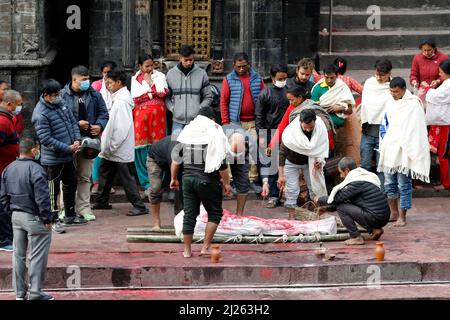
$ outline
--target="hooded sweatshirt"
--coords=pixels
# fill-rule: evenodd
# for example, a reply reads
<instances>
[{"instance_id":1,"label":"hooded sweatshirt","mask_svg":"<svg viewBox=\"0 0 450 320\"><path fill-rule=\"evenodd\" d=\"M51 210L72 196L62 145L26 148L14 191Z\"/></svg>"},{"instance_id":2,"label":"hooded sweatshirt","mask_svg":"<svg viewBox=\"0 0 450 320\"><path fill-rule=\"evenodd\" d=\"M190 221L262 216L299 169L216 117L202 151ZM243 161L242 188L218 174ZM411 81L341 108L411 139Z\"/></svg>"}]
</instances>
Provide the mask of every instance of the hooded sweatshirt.
<instances>
[{"instance_id":1,"label":"hooded sweatshirt","mask_svg":"<svg viewBox=\"0 0 450 320\"><path fill-rule=\"evenodd\" d=\"M173 112L173 121L182 124L188 124L198 115L201 108L210 107L213 99L210 83L206 72L198 66L194 65L193 69L186 75L181 71L178 65L168 72L166 78L170 91L169 95L166 98L166 105L169 111Z\"/></svg>"},{"instance_id":2,"label":"hooded sweatshirt","mask_svg":"<svg viewBox=\"0 0 450 320\"><path fill-rule=\"evenodd\" d=\"M111 95L112 103L108 123L102 136L101 149L100 157L109 161L123 163L133 163L135 159L134 145L135 147L134 131L133 116L132 111L135 106L131 94L126 87L124 87Z\"/></svg>"}]
</instances>

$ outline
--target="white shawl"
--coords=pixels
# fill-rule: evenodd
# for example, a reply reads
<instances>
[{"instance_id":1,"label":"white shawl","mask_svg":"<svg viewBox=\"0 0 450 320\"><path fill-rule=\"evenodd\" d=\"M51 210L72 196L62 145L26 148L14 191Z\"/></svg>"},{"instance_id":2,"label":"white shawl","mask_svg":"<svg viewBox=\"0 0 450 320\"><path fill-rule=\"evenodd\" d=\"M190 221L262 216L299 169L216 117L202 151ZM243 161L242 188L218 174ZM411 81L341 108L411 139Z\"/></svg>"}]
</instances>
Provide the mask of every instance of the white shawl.
<instances>
[{"instance_id":1,"label":"white shawl","mask_svg":"<svg viewBox=\"0 0 450 320\"><path fill-rule=\"evenodd\" d=\"M388 102L384 119L382 125L387 127L386 133L380 144L380 157L378 171L383 172L388 174L401 173L423 181L429 184L430 160L429 143L424 110L419 98L413 95L407 90L404 96L400 101L392 99Z\"/></svg>"},{"instance_id":2,"label":"white shawl","mask_svg":"<svg viewBox=\"0 0 450 320\"><path fill-rule=\"evenodd\" d=\"M337 79L335 85L332 87L325 93L321 96L320 101L320 106L323 108L327 108L333 105L338 105L345 106L350 105L355 106L356 104L352 93L348 86L341 79ZM344 119L348 116L342 113L336 114L336 115ZM322 79L314 86L319 86L326 80Z\"/></svg>"},{"instance_id":3,"label":"white shawl","mask_svg":"<svg viewBox=\"0 0 450 320\"><path fill-rule=\"evenodd\" d=\"M375 185L379 188L381 187L381 183L377 175L362 168L357 168L350 171L346 178L345 178L343 182L333 188L328 199L328 204L332 204L337 193L349 184L353 182L360 181L367 182L371 183Z\"/></svg>"},{"instance_id":4,"label":"white shawl","mask_svg":"<svg viewBox=\"0 0 450 320\"><path fill-rule=\"evenodd\" d=\"M145 94L149 94L150 96L151 90L150 85L144 80L142 84L137 81L137 77L140 75L141 71L138 71L132 79L131 90L132 98L136 98L140 97ZM157 93L164 93L167 88L168 90L168 85L164 74L156 70L154 70L151 76L151 78L155 85Z\"/></svg>"},{"instance_id":5,"label":"white shawl","mask_svg":"<svg viewBox=\"0 0 450 320\"><path fill-rule=\"evenodd\" d=\"M100 92L105 102L108 111L111 111L112 105L112 99L110 91L108 90L104 79L102 79L102 86Z\"/></svg>"},{"instance_id":6,"label":"white shawl","mask_svg":"<svg viewBox=\"0 0 450 320\"><path fill-rule=\"evenodd\" d=\"M211 173L217 171L220 167L231 149L229 142L221 126L217 125L215 122L208 118L200 115L198 116L185 127L179 135L177 141L183 144L196 145L208 145L207 149L205 165L205 173Z\"/></svg>"},{"instance_id":7,"label":"white shawl","mask_svg":"<svg viewBox=\"0 0 450 320\"><path fill-rule=\"evenodd\" d=\"M427 104L426 113L427 125L450 125L450 79L446 79L437 89L430 89L426 95L426 100Z\"/></svg>"},{"instance_id":8,"label":"white shawl","mask_svg":"<svg viewBox=\"0 0 450 320\"><path fill-rule=\"evenodd\" d=\"M361 111L361 123L366 123L374 125L380 125L386 109L386 105L389 100L392 99L390 92L389 82L381 83L378 82L375 77L372 77L365 82L364 87L362 94Z\"/></svg>"},{"instance_id":9,"label":"white shawl","mask_svg":"<svg viewBox=\"0 0 450 320\"><path fill-rule=\"evenodd\" d=\"M329 155L329 146L328 133L324 122L318 117L316 121L311 139L310 141L303 132L299 118L294 119L284 131L282 137L282 141L285 146L291 150L298 153L309 157L308 166L309 164L309 171L312 189L316 196L322 197L327 195L325 180L323 169L318 173L314 168L314 164L317 160L325 164L325 160Z\"/></svg>"}]
</instances>

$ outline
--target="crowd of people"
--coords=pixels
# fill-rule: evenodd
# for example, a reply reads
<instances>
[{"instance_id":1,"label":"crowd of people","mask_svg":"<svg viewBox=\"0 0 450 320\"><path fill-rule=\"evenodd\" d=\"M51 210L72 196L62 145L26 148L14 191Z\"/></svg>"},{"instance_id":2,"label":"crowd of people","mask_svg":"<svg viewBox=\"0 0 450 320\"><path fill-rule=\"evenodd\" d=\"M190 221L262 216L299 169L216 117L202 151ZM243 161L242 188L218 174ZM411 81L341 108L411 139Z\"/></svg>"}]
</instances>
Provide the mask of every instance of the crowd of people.
<instances>
[{"instance_id":1,"label":"crowd of people","mask_svg":"<svg viewBox=\"0 0 450 320\"><path fill-rule=\"evenodd\" d=\"M320 75L312 59L305 58L298 62L295 75L289 78L288 66L281 64L272 65L270 72L271 81L265 82L244 52L234 56L234 70L224 78L220 91L210 83L207 73L195 63L193 46L182 45L178 64L165 75L154 69L154 58L147 54L138 58L138 70L129 83L126 73L113 62L105 62L101 69L103 78L91 84L90 71L84 66L73 67L70 82L64 86L52 78L44 81L40 99L33 111L32 120L33 128L23 128L21 93L10 89L6 82L0 81L0 170L2 174L0 194L0 238L2 251L13 251L17 298L24 298L26 287L23 280L27 242L32 242L31 296L37 299L52 298L40 292L52 233L66 233L66 228L85 225L96 219L94 210L111 210L110 195L118 178L132 207L127 216L151 215L154 230L161 229L160 206L165 188L175 191L175 215L184 209L184 258L192 257L191 245L196 221L202 203L209 216L202 253L206 253L222 216L222 197L236 196L236 214L243 216L249 192L253 190L267 200L267 208L273 208L284 203L289 219L294 219L302 189L306 187L309 199L322 207L321 211L337 211L350 236L347 245L360 245L365 243L355 223L365 226L373 240L379 240L388 221L396 221L395 227L405 227L407 211L412 207L413 180L430 183L431 153L437 153L441 183L436 189L450 189L448 160L449 154L450 94L450 59L437 49L434 39L426 38L420 45L421 52L413 59L410 80L414 93L409 92L405 79L392 76L392 63L386 59L375 62L374 75L362 84L346 75L347 61L341 58L326 66ZM356 115L360 125L360 151L356 160L347 154L349 118ZM337 173L344 181L338 184L326 166L328 159L338 159ZM140 187L145 190L151 206L149 211L140 195Z\"/></svg>"}]
</instances>

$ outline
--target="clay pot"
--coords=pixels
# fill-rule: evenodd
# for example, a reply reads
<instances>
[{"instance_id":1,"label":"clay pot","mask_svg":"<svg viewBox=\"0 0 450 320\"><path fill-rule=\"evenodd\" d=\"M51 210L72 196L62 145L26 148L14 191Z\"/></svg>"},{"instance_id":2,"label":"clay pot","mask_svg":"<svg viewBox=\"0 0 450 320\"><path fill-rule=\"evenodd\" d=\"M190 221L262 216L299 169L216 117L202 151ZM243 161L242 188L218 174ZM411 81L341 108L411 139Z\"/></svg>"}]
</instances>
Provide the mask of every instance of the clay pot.
<instances>
[{"instance_id":1,"label":"clay pot","mask_svg":"<svg viewBox=\"0 0 450 320\"><path fill-rule=\"evenodd\" d=\"M221 255L220 246L218 245L213 245L211 246L212 250L211 257L211 262L214 263L218 263L220 259Z\"/></svg>"},{"instance_id":2,"label":"clay pot","mask_svg":"<svg viewBox=\"0 0 450 320\"><path fill-rule=\"evenodd\" d=\"M376 261L383 261L385 256L385 252L384 243L382 242L377 242L376 244L375 253L375 257Z\"/></svg>"}]
</instances>

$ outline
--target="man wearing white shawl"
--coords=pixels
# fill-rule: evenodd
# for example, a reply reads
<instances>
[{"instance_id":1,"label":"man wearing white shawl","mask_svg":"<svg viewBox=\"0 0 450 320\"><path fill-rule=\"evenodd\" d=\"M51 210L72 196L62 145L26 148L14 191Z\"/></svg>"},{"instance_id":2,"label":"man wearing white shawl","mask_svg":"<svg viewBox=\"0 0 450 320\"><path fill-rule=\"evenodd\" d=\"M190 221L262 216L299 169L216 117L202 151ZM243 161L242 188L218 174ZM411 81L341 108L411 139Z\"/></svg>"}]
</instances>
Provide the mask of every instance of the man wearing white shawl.
<instances>
[{"instance_id":1,"label":"man wearing white shawl","mask_svg":"<svg viewBox=\"0 0 450 320\"><path fill-rule=\"evenodd\" d=\"M404 79L398 77L393 79L390 84L392 99L388 102L382 124L380 128L380 157L378 171L385 173L385 191L387 195L392 215L392 220L398 219L395 226L402 227L406 225L406 213L412 206L412 179L419 179L429 184L430 158L428 136L424 111L420 100L406 89L406 83ZM399 216L398 201L400 197L400 216Z\"/></svg>"},{"instance_id":2,"label":"man wearing white shawl","mask_svg":"<svg viewBox=\"0 0 450 320\"><path fill-rule=\"evenodd\" d=\"M322 205L328 205L327 209L331 211L337 210L342 222L349 232L350 236L349 240L345 241L345 245L360 245L364 244L364 240L358 230L356 223L364 227L370 234L370 240L378 240L384 232L383 227L389 222L390 214L390 210L385 196L380 187L380 181L377 175L362 168L357 168L356 162L351 158L345 157L338 163L338 169L344 181L338 185L334 187L329 197L316 198L315 201Z\"/></svg>"},{"instance_id":3,"label":"man wearing white shawl","mask_svg":"<svg viewBox=\"0 0 450 320\"><path fill-rule=\"evenodd\" d=\"M205 237L201 254L207 254L212 240L222 217L222 202L223 196L221 178L226 196L232 195L230 183L229 171L226 161L226 157L230 150L229 142L221 127L214 122L215 115L212 108L202 108L198 116L183 129L176 140L182 144L183 159L173 159L171 171L172 180L170 186L172 190L179 190L180 184L177 179L181 161L183 165L183 178L184 218L183 225L184 257L189 259L192 255L191 246L197 217L200 212L200 204L202 203L208 213L208 222L205 232Z\"/></svg>"},{"instance_id":4,"label":"man wearing white shawl","mask_svg":"<svg viewBox=\"0 0 450 320\"><path fill-rule=\"evenodd\" d=\"M379 130L386 108L387 102L392 99L389 85L391 78L392 63L387 59L377 61L375 67L375 76L371 77L365 82L362 94L362 100L360 108L361 112L362 135L360 147L361 167L372 172L372 160L375 154L376 162L376 166L378 166L379 156ZM380 178L382 190L384 189L384 176L382 172L377 175Z\"/></svg>"},{"instance_id":5,"label":"man wearing white shawl","mask_svg":"<svg viewBox=\"0 0 450 320\"><path fill-rule=\"evenodd\" d=\"M278 185L280 189L286 188L286 199L285 206L289 212L289 219L294 219L297 200L300 191L299 176L302 172L304 176L312 199L316 196L322 197L327 195L323 166L329 155L329 148L328 133L325 125L321 118L317 117L314 110L309 109L301 112L299 117L292 121L282 134L282 143L280 151L280 161Z\"/></svg>"}]
</instances>

